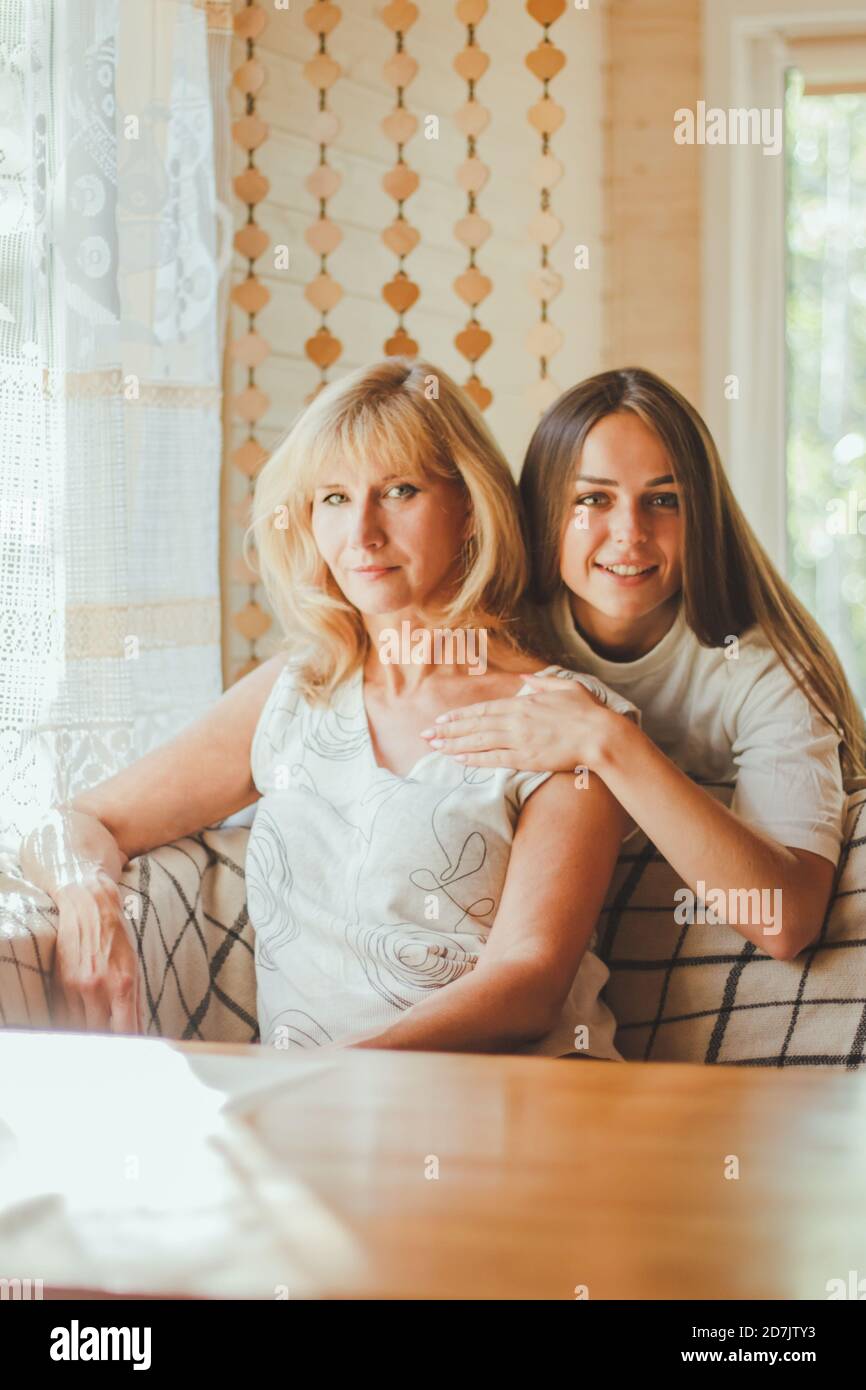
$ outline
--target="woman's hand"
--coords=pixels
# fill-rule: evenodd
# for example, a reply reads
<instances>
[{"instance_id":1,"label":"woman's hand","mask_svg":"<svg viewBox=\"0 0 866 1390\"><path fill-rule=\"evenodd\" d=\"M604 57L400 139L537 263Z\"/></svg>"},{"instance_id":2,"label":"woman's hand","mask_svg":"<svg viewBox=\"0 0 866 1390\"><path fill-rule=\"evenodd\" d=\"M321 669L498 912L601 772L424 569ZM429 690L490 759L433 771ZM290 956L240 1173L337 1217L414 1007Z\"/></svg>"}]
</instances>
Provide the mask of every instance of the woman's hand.
<instances>
[{"instance_id":1,"label":"woman's hand","mask_svg":"<svg viewBox=\"0 0 866 1390\"><path fill-rule=\"evenodd\" d=\"M579 765L592 769L599 758L604 739L616 715L580 681L554 676L523 675L522 680L532 687L534 694L493 700L454 709L438 717L434 726L421 732L432 748L471 766L509 767L519 770L572 771Z\"/></svg>"},{"instance_id":2,"label":"woman's hand","mask_svg":"<svg viewBox=\"0 0 866 1390\"><path fill-rule=\"evenodd\" d=\"M54 973L60 996L55 991L55 1010L59 1021L72 1028L138 1035L140 991L138 959L129 938L118 885L105 872L96 872L81 882L62 886L54 895L59 911Z\"/></svg>"}]
</instances>

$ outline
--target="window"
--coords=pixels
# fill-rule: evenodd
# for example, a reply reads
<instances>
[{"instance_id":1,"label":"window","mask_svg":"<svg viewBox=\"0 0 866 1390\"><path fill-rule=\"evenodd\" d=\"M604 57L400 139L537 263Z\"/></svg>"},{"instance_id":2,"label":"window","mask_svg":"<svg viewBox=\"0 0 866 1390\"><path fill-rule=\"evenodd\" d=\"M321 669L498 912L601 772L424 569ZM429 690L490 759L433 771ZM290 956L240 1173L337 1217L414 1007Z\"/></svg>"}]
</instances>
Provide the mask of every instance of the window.
<instances>
[{"instance_id":1,"label":"window","mask_svg":"<svg viewBox=\"0 0 866 1390\"><path fill-rule=\"evenodd\" d=\"M786 95L786 290L787 420L786 439L788 578L833 642L861 704L866 704L866 92L811 93L801 70L789 71Z\"/></svg>"},{"instance_id":2,"label":"window","mask_svg":"<svg viewBox=\"0 0 866 1390\"><path fill-rule=\"evenodd\" d=\"M704 263L703 409L739 501L758 538L832 641L861 704L866 705L866 17L861 3L836 5L831 16L817 0L705 0L705 89L713 106L785 110L785 142L780 160L748 147L709 150L704 162L703 255ZM737 392L722 390L733 379Z\"/></svg>"}]
</instances>

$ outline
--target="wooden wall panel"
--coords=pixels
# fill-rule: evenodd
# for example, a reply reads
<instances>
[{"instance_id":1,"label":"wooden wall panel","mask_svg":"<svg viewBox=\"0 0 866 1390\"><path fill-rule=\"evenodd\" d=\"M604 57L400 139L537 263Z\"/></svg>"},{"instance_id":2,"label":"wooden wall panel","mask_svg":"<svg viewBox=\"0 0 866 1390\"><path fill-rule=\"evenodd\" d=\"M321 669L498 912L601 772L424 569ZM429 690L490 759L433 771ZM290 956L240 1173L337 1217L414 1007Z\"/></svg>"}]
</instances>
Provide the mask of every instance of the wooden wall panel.
<instances>
[{"instance_id":1,"label":"wooden wall panel","mask_svg":"<svg viewBox=\"0 0 866 1390\"><path fill-rule=\"evenodd\" d=\"M673 138L675 109L695 106L702 93L702 39L701 0L608 0L605 21L605 70L604 203L605 259L603 368L639 364L657 372L700 405L701 378L701 159L708 156L701 147L677 145Z\"/></svg>"}]
</instances>

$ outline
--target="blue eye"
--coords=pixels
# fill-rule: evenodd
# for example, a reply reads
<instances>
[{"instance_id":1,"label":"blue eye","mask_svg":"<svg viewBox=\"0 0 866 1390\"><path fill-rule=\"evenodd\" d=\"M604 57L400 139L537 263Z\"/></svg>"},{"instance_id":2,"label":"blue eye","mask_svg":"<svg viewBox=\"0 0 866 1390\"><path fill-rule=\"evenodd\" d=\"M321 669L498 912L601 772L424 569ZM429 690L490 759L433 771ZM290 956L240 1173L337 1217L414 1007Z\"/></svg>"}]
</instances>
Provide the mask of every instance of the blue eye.
<instances>
[{"instance_id":1,"label":"blue eye","mask_svg":"<svg viewBox=\"0 0 866 1390\"><path fill-rule=\"evenodd\" d=\"M405 495L412 496L418 493L419 489L413 484L406 483L395 485L389 489L387 495L396 492L401 492Z\"/></svg>"},{"instance_id":2,"label":"blue eye","mask_svg":"<svg viewBox=\"0 0 866 1390\"><path fill-rule=\"evenodd\" d=\"M331 504L335 498L345 500L345 494L335 492L328 494L321 499L322 504Z\"/></svg>"}]
</instances>

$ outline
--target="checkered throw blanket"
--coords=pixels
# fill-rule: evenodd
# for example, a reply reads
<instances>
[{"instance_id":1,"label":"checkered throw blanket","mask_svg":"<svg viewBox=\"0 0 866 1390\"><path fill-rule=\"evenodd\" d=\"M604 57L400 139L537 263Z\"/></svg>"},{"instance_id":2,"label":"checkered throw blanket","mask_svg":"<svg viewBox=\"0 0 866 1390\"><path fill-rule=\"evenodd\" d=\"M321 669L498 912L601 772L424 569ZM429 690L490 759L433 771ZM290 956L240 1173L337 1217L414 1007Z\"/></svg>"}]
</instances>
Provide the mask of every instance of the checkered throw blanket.
<instances>
[{"instance_id":1,"label":"checkered throw blanket","mask_svg":"<svg viewBox=\"0 0 866 1390\"><path fill-rule=\"evenodd\" d=\"M866 786L849 794L845 840L829 907L818 940L791 962L775 961L728 926L677 923L674 910L681 881L644 836L634 836L619 860L599 928L598 953L611 969L605 996L619 1024L615 1043L626 1058L741 1065L858 1068L866 1057ZM121 882L125 911L137 935L143 979L146 1033L176 1038L233 1042L258 1042L252 931L245 907L244 866L248 828L212 828L146 854L128 864ZM21 880L13 870L0 877L0 1025L50 1028L50 983L56 915L52 900ZM711 794L728 803L731 786L707 786Z\"/></svg>"},{"instance_id":2,"label":"checkered throw blanket","mask_svg":"<svg viewBox=\"0 0 866 1390\"><path fill-rule=\"evenodd\" d=\"M599 935L598 952L611 971L604 995L619 1024L615 1043L625 1058L766 1066L809 1066L855 1068L864 1064L866 1020L866 787L849 794L843 847L827 912L817 940L792 961L776 961L728 926L675 921L675 895L682 882L646 837L641 837L618 861ZM733 787L718 784L705 789L728 805Z\"/></svg>"}]
</instances>

